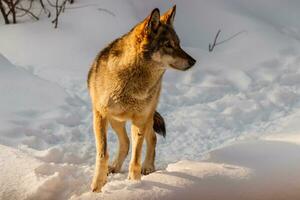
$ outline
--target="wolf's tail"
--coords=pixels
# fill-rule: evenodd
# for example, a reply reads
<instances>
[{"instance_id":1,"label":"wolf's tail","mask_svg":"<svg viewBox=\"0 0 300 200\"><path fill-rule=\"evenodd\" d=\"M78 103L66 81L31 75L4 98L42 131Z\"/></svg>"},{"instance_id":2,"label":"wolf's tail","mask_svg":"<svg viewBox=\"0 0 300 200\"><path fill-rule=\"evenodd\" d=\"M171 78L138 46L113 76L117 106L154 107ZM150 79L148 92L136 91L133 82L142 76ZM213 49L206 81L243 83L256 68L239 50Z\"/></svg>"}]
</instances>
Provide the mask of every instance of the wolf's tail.
<instances>
[{"instance_id":1,"label":"wolf's tail","mask_svg":"<svg viewBox=\"0 0 300 200\"><path fill-rule=\"evenodd\" d=\"M153 119L154 120L153 127L154 131L158 134L163 136L164 138L166 135L166 129L164 120L162 116L156 111L155 111Z\"/></svg>"}]
</instances>

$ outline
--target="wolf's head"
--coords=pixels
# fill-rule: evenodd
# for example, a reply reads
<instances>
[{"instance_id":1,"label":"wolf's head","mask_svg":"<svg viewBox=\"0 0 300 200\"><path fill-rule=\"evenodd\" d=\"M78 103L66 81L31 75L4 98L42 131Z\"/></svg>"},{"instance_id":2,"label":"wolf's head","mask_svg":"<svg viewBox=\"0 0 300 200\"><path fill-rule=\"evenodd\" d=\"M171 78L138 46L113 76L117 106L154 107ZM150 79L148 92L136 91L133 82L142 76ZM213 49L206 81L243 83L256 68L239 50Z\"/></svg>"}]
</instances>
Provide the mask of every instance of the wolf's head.
<instances>
[{"instance_id":1,"label":"wolf's head","mask_svg":"<svg viewBox=\"0 0 300 200\"><path fill-rule=\"evenodd\" d=\"M146 59L151 59L157 62L175 69L182 70L186 70L190 68L194 65L196 61L180 47L180 41L174 29L173 23L176 12L176 6L174 6L165 13L164 15L160 16L159 8L154 9L148 17L143 21L135 28L138 45L140 48L140 52L144 55Z\"/></svg>"}]
</instances>

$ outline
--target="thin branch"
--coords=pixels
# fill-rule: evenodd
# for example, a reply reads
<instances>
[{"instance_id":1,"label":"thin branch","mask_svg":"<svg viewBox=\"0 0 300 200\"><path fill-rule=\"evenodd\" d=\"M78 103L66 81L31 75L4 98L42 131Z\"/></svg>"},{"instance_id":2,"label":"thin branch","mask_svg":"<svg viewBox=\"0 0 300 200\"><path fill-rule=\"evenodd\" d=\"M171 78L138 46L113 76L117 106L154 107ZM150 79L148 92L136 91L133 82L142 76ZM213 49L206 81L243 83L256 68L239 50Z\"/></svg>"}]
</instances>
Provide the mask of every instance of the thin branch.
<instances>
[{"instance_id":1,"label":"thin branch","mask_svg":"<svg viewBox=\"0 0 300 200\"><path fill-rule=\"evenodd\" d=\"M237 33L222 41L215 44L217 45L221 44L230 40L243 33L244 33L248 32L244 30L243 31L237 32Z\"/></svg>"},{"instance_id":2,"label":"thin branch","mask_svg":"<svg viewBox=\"0 0 300 200\"><path fill-rule=\"evenodd\" d=\"M212 52L214 48L216 45L217 40L219 35L221 31L222 30L218 30L218 31L214 39L214 41L212 45L209 43L209 52Z\"/></svg>"},{"instance_id":3,"label":"thin branch","mask_svg":"<svg viewBox=\"0 0 300 200\"><path fill-rule=\"evenodd\" d=\"M84 8L87 7L96 6L99 4L86 4L88 5L75 6L64 8L69 10L72 9Z\"/></svg>"},{"instance_id":4,"label":"thin branch","mask_svg":"<svg viewBox=\"0 0 300 200\"><path fill-rule=\"evenodd\" d=\"M244 30L242 31L240 31L236 33L228 38L219 42L217 42L217 40L220 34L221 30L218 30L218 31L215 37L213 44L211 46L211 43L209 43L209 52L212 52L215 47L216 46L224 43L227 42L232 39L243 33L248 32Z\"/></svg>"},{"instance_id":5,"label":"thin branch","mask_svg":"<svg viewBox=\"0 0 300 200\"><path fill-rule=\"evenodd\" d=\"M4 19L5 24L9 24L10 22L8 18L8 14L7 14L4 6L2 2L2 0L0 0L0 10L2 15Z\"/></svg>"},{"instance_id":6,"label":"thin branch","mask_svg":"<svg viewBox=\"0 0 300 200\"><path fill-rule=\"evenodd\" d=\"M39 0L40 4L42 8L43 11L44 9L45 15L46 13L49 19L51 17L51 13L50 10L45 7L43 0Z\"/></svg>"},{"instance_id":7,"label":"thin branch","mask_svg":"<svg viewBox=\"0 0 300 200\"><path fill-rule=\"evenodd\" d=\"M22 14L17 15L17 17L22 17L26 15L27 14L29 14L24 10L29 10L27 11L31 10L33 2L33 0L30 0L30 3L28 8L24 8L22 4L20 2L20 6L19 4L18 8L17 7L16 5L16 9L22 10L20 11L24 11L24 13Z\"/></svg>"},{"instance_id":8,"label":"thin branch","mask_svg":"<svg viewBox=\"0 0 300 200\"><path fill-rule=\"evenodd\" d=\"M62 12L64 12L64 7L65 9L66 4L68 1L69 0L65 0L59 5L58 1L60 0L56 0L55 7L56 12L56 16L53 21L51 22L55 24L54 27L55 28L59 27L58 26L58 20L61 13ZM46 1L50 2L49 0Z\"/></svg>"},{"instance_id":9,"label":"thin branch","mask_svg":"<svg viewBox=\"0 0 300 200\"><path fill-rule=\"evenodd\" d=\"M20 10L25 12L25 14L27 14L31 15L34 19L39 20L39 18L34 14L30 11L26 9L18 7L15 8L18 10Z\"/></svg>"},{"instance_id":10,"label":"thin branch","mask_svg":"<svg viewBox=\"0 0 300 200\"><path fill-rule=\"evenodd\" d=\"M104 8L98 8L99 11L102 11L107 13L114 17L116 16L116 14L109 10Z\"/></svg>"}]
</instances>

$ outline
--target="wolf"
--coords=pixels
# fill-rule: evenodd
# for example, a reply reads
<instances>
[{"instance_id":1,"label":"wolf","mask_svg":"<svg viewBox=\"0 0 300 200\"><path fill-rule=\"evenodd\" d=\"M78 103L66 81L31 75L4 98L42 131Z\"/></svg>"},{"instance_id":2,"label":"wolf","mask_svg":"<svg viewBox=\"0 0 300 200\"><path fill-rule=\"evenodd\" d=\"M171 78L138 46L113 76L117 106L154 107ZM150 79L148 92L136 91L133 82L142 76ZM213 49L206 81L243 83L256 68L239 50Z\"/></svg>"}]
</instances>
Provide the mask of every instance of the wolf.
<instances>
[{"instance_id":1,"label":"wolf","mask_svg":"<svg viewBox=\"0 0 300 200\"><path fill-rule=\"evenodd\" d=\"M158 8L154 9L149 16L135 26L126 34L112 42L98 54L91 67L88 74L88 88L92 103L93 125L97 151L94 176L91 186L92 191L99 192L106 182L108 173L116 173L120 171L122 164L128 153L129 147L129 139L126 132L125 125L126 121L131 120L132 152L128 177L131 180L141 180L141 174L147 175L155 170L154 162L155 158L156 137L155 132L165 136L165 123L163 118L156 110L160 94L162 82L162 78L167 68L171 68L184 71L192 67L196 61L180 47L180 41L174 29L173 23L176 12L176 4L161 16ZM119 149L115 159L110 166L108 166L107 131L108 123L116 133L119 141ZM147 149L145 159L142 166L141 163L142 146L145 138Z\"/></svg>"}]
</instances>

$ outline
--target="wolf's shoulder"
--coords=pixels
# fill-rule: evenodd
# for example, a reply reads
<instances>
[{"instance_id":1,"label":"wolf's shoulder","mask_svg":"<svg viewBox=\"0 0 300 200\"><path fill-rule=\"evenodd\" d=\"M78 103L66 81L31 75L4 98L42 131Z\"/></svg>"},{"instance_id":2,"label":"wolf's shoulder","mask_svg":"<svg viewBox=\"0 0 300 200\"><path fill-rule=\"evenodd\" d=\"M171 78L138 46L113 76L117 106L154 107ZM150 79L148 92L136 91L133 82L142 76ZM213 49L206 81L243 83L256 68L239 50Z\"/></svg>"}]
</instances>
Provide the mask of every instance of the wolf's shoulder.
<instances>
[{"instance_id":1,"label":"wolf's shoulder","mask_svg":"<svg viewBox=\"0 0 300 200\"><path fill-rule=\"evenodd\" d=\"M121 38L118 38L116 39L110 43L98 53L95 59L95 62L104 61L105 61L111 56L115 56L115 57L119 56L122 52L122 45L120 44Z\"/></svg>"},{"instance_id":2,"label":"wolf's shoulder","mask_svg":"<svg viewBox=\"0 0 300 200\"><path fill-rule=\"evenodd\" d=\"M87 77L88 86L89 88L91 80L100 72L100 68L106 67L106 64L109 58L112 57L117 57L121 55L122 50L120 42L121 38L118 38L116 39L110 43L97 54L94 60L88 73L88 79Z\"/></svg>"}]
</instances>

